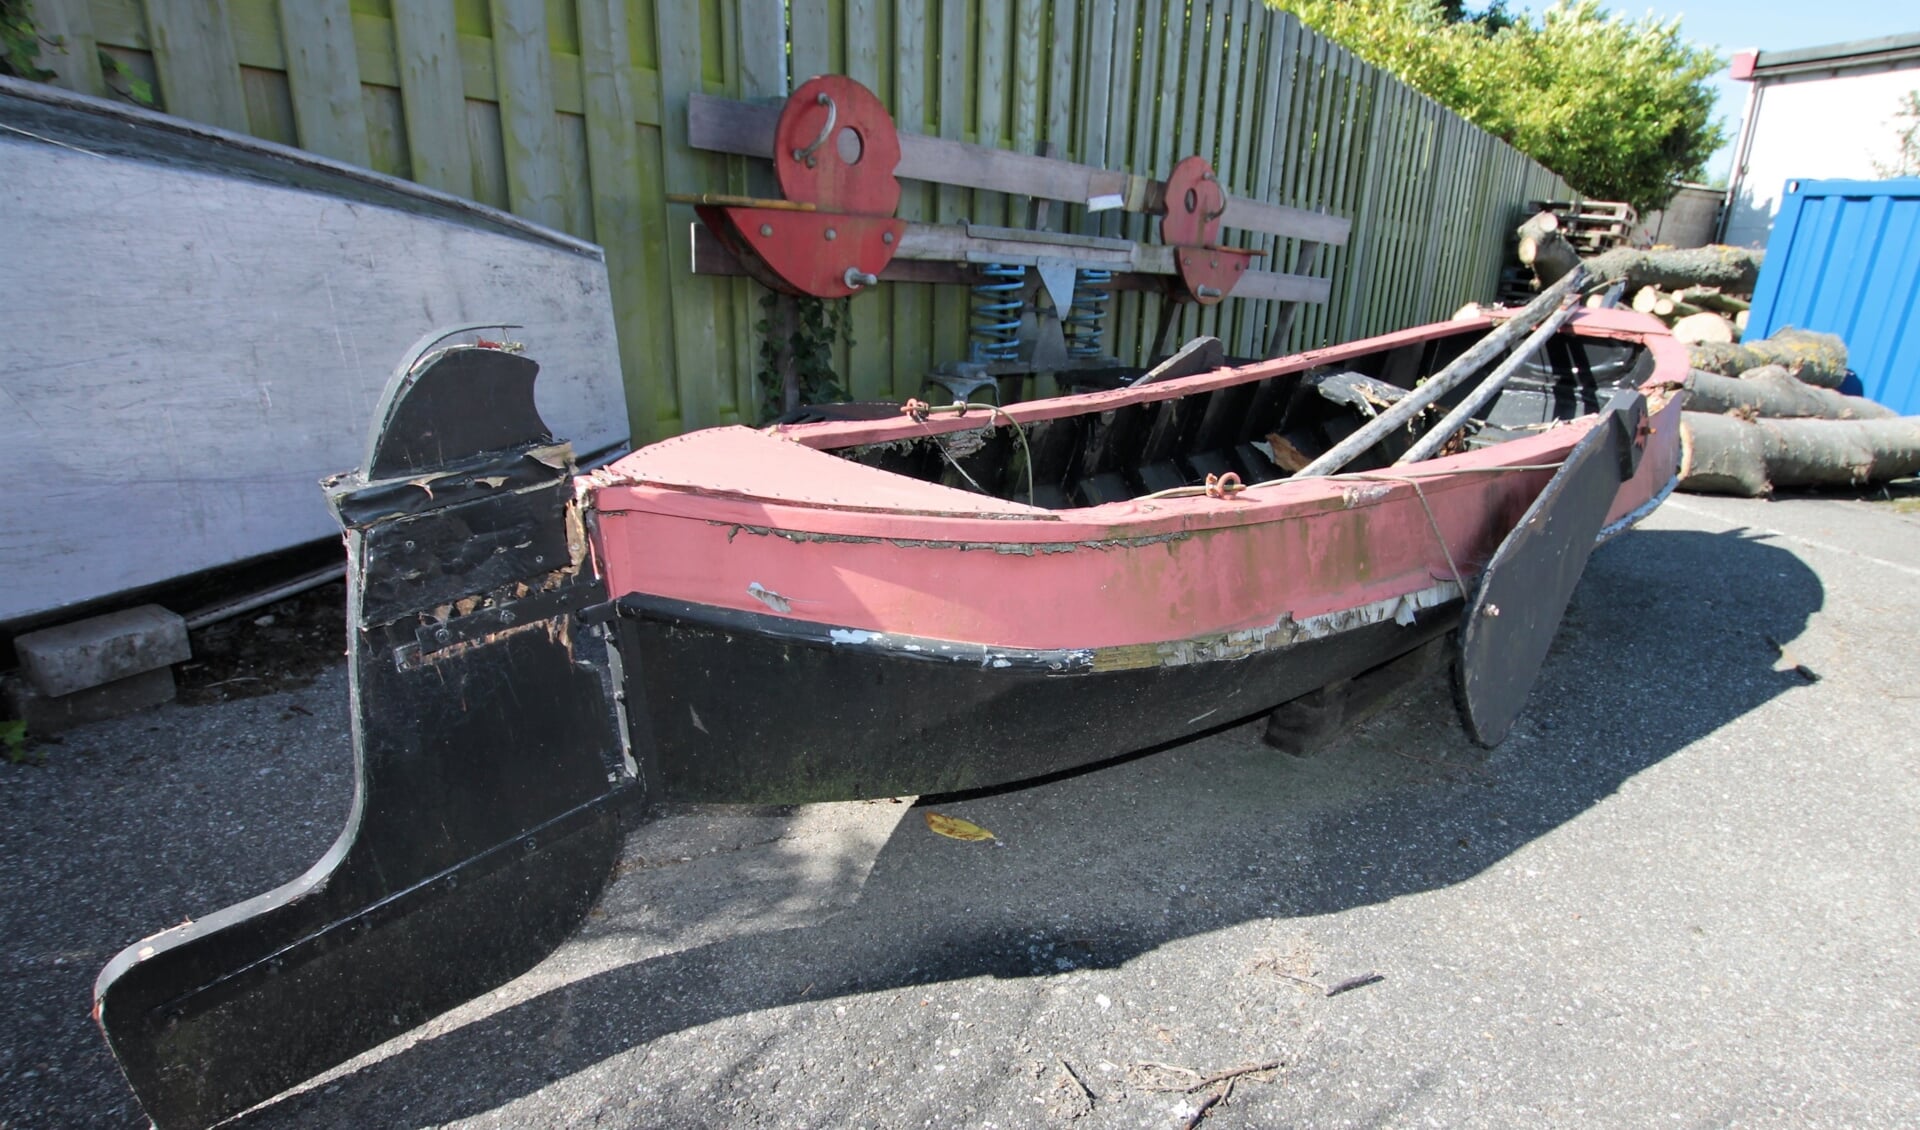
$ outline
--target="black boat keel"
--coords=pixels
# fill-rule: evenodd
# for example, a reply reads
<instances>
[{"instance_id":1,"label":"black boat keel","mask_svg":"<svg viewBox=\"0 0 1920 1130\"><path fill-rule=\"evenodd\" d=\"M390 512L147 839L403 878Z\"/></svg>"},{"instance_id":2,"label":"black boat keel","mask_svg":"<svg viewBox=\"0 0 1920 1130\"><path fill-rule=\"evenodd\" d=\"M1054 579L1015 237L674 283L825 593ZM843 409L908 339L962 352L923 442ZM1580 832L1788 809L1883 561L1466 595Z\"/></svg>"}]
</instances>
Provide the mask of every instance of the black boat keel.
<instances>
[{"instance_id":1,"label":"black boat keel","mask_svg":"<svg viewBox=\"0 0 1920 1130\"><path fill-rule=\"evenodd\" d=\"M587 557L569 446L554 442L533 406L534 363L496 348L456 347L427 353L395 375L362 472L328 481L328 495L347 532L355 797L347 828L324 858L300 878L256 898L150 937L116 956L97 980L95 1015L148 1115L162 1128L208 1125L235 1114L524 972L557 947L583 921L617 858L635 765L624 749L602 629L585 627L575 613L607 599Z\"/></svg>"}]
</instances>

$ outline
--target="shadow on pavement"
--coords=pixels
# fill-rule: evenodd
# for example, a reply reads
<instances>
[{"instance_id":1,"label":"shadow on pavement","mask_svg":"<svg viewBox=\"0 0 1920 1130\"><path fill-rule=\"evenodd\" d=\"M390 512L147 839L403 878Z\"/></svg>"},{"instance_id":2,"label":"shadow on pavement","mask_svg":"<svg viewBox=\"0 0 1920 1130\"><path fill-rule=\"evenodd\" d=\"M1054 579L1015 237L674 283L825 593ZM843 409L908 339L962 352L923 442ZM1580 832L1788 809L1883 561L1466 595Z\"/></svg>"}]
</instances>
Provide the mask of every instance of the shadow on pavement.
<instances>
[{"instance_id":1,"label":"shadow on pavement","mask_svg":"<svg viewBox=\"0 0 1920 1130\"><path fill-rule=\"evenodd\" d=\"M586 943L617 946L623 936L662 929L693 941L684 948L599 969L365 1065L325 1086L256 1111L240 1124L258 1127L306 1123L320 1111L365 1125L403 1123L423 1109L439 1121L480 1114L656 1038L730 1016L840 996L975 977L1028 978L1077 967L1112 968L1166 943L1238 923L1326 914L1459 883L1601 802L1636 774L1795 685L1768 640L1791 641L1824 602L1820 580L1791 553L1744 535L1642 530L1596 553L1522 722L1498 751L1480 751L1461 735L1445 685L1430 684L1326 754L1298 760L1265 749L1251 725L1029 789L966 798L951 808L995 830L1002 845L961 844L935 837L909 812L865 872L802 881L802 861L771 846L794 880L846 888L845 908L806 923L728 933L725 891L683 889L674 868L639 868L616 879ZM681 911L708 924L669 921Z\"/></svg>"}]
</instances>

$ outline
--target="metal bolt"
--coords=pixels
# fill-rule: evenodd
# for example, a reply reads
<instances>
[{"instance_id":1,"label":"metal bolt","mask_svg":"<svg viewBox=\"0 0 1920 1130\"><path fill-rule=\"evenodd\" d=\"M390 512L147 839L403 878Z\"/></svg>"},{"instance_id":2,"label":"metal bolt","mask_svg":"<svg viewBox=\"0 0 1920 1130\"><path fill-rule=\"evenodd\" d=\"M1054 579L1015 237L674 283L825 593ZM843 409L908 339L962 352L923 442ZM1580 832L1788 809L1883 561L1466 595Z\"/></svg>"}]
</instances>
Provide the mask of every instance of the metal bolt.
<instances>
[{"instance_id":1,"label":"metal bolt","mask_svg":"<svg viewBox=\"0 0 1920 1130\"><path fill-rule=\"evenodd\" d=\"M1217 288L1205 285L1198 286L1195 292L1198 297L1203 298L1217 298L1222 297L1222 292Z\"/></svg>"},{"instance_id":2,"label":"metal bolt","mask_svg":"<svg viewBox=\"0 0 1920 1130\"><path fill-rule=\"evenodd\" d=\"M1217 258L1215 258L1210 260L1210 266L1214 268L1218 268L1219 262Z\"/></svg>"},{"instance_id":3,"label":"metal bolt","mask_svg":"<svg viewBox=\"0 0 1920 1130\"><path fill-rule=\"evenodd\" d=\"M544 564L544 555L536 555L534 559L537 564Z\"/></svg>"},{"instance_id":4,"label":"metal bolt","mask_svg":"<svg viewBox=\"0 0 1920 1130\"><path fill-rule=\"evenodd\" d=\"M409 551L416 549L415 542L411 540L404 541L404 548Z\"/></svg>"},{"instance_id":5,"label":"metal bolt","mask_svg":"<svg viewBox=\"0 0 1920 1130\"><path fill-rule=\"evenodd\" d=\"M824 236L826 240L831 241L837 239L837 231L831 227L825 230Z\"/></svg>"},{"instance_id":6,"label":"metal bolt","mask_svg":"<svg viewBox=\"0 0 1920 1130\"><path fill-rule=\"evenodd\" d=\"M516 620L515 614L509 610L503 610L499 616L503 625L512 625Z\"/></svg>"},{"instance_id":7,"label":"metal bolt","mask_svg":"<svg viewBox=\"0 0 1920 1130\"><path fill-rule=\"evenodd\" d=\"M759 234L763 237L769 237L774 233L771 224L762 224L759 228Z\"/></svg>"},{"instance_id":8,"label":"metal bolt","mask_svg":"<svg viewBox=\"0 0 1920 1130\"><path fill-rule=\"evenodd\" d=\"M452 633L447 629L443 628L435 631L435 639L441 643L449 643L452 638Z\"/></svg>"},{"instance_id":9,"label":"metal bolt","mask_svg":"<svg viewBox=\"0 0 1920 1130\"><path fill-rule=\"evenodd\" d=\"M858 289L865 286L871 286L878 282L877 276L860 271L858 267L848 267L843 277L843 284L850 289Z\"/></svg>"},{"instance_id":10,"label":"metal bolt","mask_svg":"<svg viewBox=\"0 0 1920 1130\"><path fill-rule=\"evenodd\" d=\"M890 231L882 232L882 243L890 245L896 240L894 234Z\"/></svg>"}]
</instances>

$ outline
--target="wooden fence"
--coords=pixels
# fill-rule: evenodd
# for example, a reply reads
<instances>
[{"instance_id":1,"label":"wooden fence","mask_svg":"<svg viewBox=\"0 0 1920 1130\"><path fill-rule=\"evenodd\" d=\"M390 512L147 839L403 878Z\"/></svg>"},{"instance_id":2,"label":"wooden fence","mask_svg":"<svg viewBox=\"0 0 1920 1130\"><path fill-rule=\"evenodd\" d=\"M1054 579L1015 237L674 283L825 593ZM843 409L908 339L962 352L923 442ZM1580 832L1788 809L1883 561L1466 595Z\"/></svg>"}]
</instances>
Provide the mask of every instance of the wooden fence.
<instances>
[{"instance_id":1,"label":"wooden fence","mask_svg":"<svg viewBox=\"0 0 1920 1130\"><path fill-rule=\"evenodd\" d=\"M694 151L685 144L688 92L775 100L810 74L842 71L876 90L903 129L1162 177L1185 154L1206 155L1232 193L1352 218L1352 240L1302 265L1288 241L1272 247L1268 267L1330 276L1332 301L1300 310L1289 344L1300 349L1442 318L1463 302L1492 297L1508 232L1526 200L1569 195L1555 174L1283 14L1245 0L593 0L34 0L42 33L60 43L42 56L61 84L97 95L144 80L165 111L319 152L500 207L606 246L635 439L757 417L758 289L745 280L690 275L687 207L665 203L667 192L767 191L771 173L747 160ZM931 365L967 354L966 294L957 288L890 283L852 302L852 348L842 347L839 368L856 398L911 395ZM1028 223L1027 203L997 194L905 183L901 216L937 222ZM1215 333L1240 354L1263 342L1273 303L1235 301L1182 315L1181 334ZM1161 299L1129 292L1115 299L1107 346L1133 361L1148 347ZM1153 240L1149 219L1055 208L1057 229Z\"/></svg>"}]
</instances>

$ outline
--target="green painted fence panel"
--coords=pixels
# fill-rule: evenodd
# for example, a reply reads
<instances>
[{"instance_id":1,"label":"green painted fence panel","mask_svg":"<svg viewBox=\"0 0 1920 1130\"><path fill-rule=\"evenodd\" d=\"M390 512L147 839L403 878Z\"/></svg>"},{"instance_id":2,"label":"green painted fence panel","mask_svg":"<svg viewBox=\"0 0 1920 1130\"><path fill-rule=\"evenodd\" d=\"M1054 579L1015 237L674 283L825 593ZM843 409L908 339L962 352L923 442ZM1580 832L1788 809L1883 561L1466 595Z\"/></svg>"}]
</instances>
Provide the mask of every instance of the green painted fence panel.
<instances>
[{"instance_id":1,"label":"green painted fence panel","mask_svg":"<svg viewBox=\"0 0 1920 1130\"><path fill-rule=\"evenodd\" d=\"M747 280L691 276L687 206L666 203L667 192L772 190L765 163L690 150L684 117L690 92L776 101L812 73L840 69L877 91L903 129L1164 177L1181 156L1205 154L1231 193L1351 218L1351 241L1339 249L1229 231L1230 240L1266 251L1269 268L1326 273L1333 285L1328 304L1298 310L1283 346L1293 350L1443 318L1464 302L1491 299L1512 229L1527 201L1572 195L1558 176L1298 23L1254 0L618 0L471 0L382 4L323 0L38 0L54 82L95 95L109 92L94 46L153 86L166 111L314 150L510 210L606 246L634 436L644 440L699 426L759 419L761 290ZM927 369L967 352L966 293L921 284L883 286L853 303L852 346L837 350L843 387L862 398L901 398L919 392ZM1030 224L1042 213L1050 230L1157 239L1155 219L907 182L899 212L905 219ZM1265 350L1279 309L1271 302L1179 310L1177 334L1214 333L1241 355ZM1130 292L1112 302L1105 343L1126 361L1145 361L1164 300Z\"/></svg>"}]
</instances>

